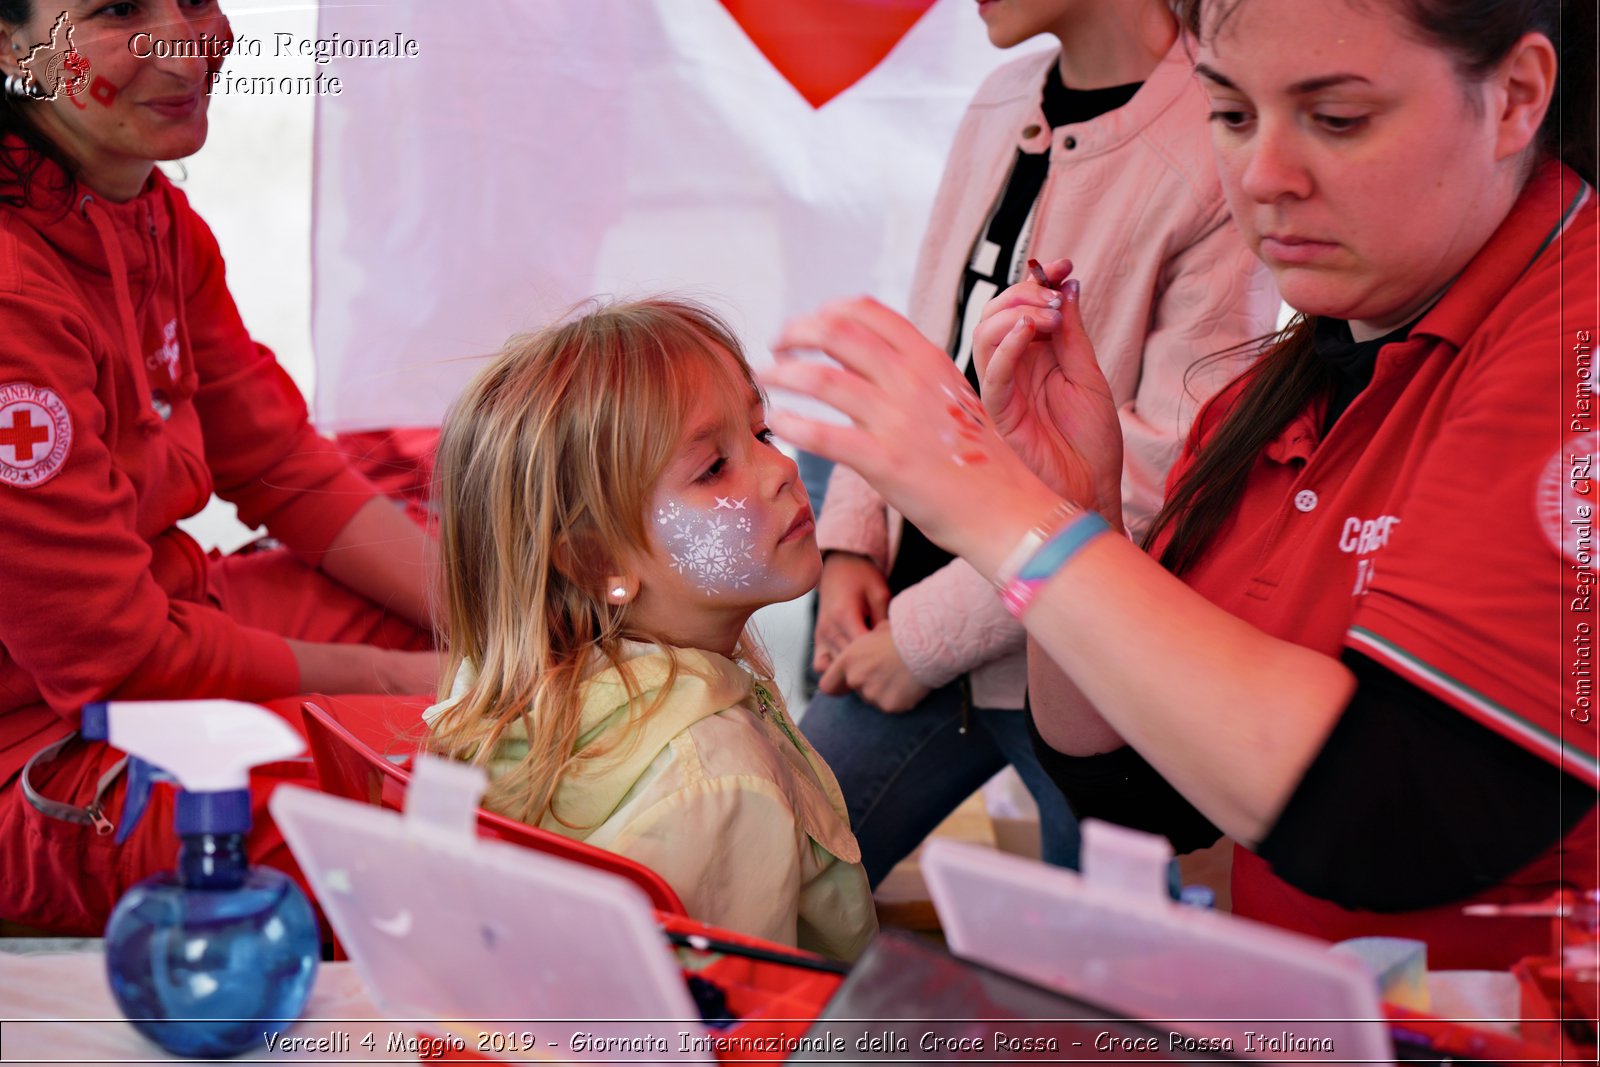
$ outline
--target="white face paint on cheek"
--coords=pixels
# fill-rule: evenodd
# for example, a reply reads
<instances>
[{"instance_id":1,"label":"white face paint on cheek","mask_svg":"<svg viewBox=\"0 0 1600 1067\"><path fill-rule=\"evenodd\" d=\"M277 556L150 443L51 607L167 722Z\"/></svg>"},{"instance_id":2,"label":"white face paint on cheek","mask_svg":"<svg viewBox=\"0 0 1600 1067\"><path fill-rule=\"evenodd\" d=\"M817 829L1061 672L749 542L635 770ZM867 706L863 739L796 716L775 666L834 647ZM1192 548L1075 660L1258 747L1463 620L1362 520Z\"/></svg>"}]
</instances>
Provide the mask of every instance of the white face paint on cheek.
<instances>
[{"instance_id":1,"label":"white face paint on cheek","mask_svg":"<svg viewBox=\"0 0 1600 1067\"><path fill-rule=\"evenodd\" d=\"M757 551L756 525L746 508L747 498L717 497L715 505L708 510L670 499L659 505L655 513L656 536L674 570L690 578L698 589L712 596L753 589L767 576L771 553Z\"/></svg>"}]
</instances>

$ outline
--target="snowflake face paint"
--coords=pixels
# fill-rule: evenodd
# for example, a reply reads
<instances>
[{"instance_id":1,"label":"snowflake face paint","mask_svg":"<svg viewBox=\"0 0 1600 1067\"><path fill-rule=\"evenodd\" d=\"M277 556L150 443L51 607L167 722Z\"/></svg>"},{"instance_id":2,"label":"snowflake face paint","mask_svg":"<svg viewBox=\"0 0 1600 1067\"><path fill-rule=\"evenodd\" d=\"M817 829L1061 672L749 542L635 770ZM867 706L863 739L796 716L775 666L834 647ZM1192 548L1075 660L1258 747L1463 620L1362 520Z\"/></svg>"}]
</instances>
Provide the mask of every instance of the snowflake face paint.
<instances>
[{"instance_id":1,"label":"snowflake face paint","mask_svg":"<svg viewBox=\"0 0 1600 1067\"><path fill-rule=\"evenodd\" d=\"M709 510L671 498L657 507L654 516L654 534L675 571L688 578L699 591L716 596L754 589L767 575L768 553L758 551L755 525L747 508L748 498L718 496Z\"/></svg>"},{"instance_id":2,"label":"snowflake face paint","mask_svg":"<svg viewBox=\"0 0 1600 1067\"><path fill-rule=\"evenodd\" d=\"M676 445L651 492L643 514L647 545L622 562L640 582L630 607L630 625L667 643L724 652L736 646L751 613L764 606L796 598L816 586L821 567L813 515L795 463L772 442L760 396L749 386L734 356L723 354L721 368L709 367L700 386L689 394Z\"/></svg>"}]
</instances>

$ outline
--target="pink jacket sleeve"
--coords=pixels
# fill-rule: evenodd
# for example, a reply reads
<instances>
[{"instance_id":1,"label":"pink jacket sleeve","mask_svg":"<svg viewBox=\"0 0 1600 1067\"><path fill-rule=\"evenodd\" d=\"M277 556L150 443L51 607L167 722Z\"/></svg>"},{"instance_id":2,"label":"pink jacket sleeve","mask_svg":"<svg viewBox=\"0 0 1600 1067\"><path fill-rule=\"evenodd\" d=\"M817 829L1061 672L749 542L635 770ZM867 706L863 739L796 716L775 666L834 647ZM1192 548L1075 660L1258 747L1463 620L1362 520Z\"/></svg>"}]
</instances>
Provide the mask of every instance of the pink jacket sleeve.
<instances>
[{"instance_id":1,"label":"pink jacket sleeve","mask_svg":"<svg viewBox=\"0 0 1600 1067\"><path fill-rule=\"evenodd\" d=\"M977 667L1025 649L1025 631L1020 623L1009 615L994 588L963 560L957 559L890 600L889 617L895 646L912 675L925 685L936 688L945 685Z\"/></svg>"},{"instance_id":2,"label":"pink jacket sleeve","mask_svg":"<svg viewBox=\"0 0 1600 1067\"><path fill-rule=\"evenodd\" d=\"M838 464L832 470L821 515L818 519L817 540L820 551L845 551L868 557L887 575L891 560L887 507L882 497L856 472L843 464Z\"/></svg>"},{"instance_id":3,"label":"pink jacket sleeve","mask_svg":"<svg viewBox=\"0 0 1600 1067\"><path fill-rule=\"evenodd\" d=\"M1164 500L1168 473L1178 456L1199 406L1253 363L1257 347L1245 343L1261 335L1261 324L1272 322L1280 297L1223 209L1218 211L1206 233L1168 262L1137 366L1139 375L1134 397L1118 409L1125 444L1122 492L1125 525L1136 542L1142 537Z\"/></svg>"}]
</instances>

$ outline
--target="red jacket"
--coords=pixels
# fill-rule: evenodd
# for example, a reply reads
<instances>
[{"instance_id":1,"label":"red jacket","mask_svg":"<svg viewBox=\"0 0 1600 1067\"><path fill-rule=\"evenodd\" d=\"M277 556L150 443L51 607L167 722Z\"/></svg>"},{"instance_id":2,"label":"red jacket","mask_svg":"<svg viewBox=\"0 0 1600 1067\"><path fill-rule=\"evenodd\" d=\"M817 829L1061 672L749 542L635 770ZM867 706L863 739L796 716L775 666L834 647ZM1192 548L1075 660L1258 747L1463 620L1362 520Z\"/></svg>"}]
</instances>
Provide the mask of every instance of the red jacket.
<instances>
[{"instance_id":1,"label":"red jacket","mask_svg":"<svg viewBox=\"0 0 1600 1067\"><path fill-rule=\"evenodd\" d=\"M262 699L294 693L300 684L296 662L282 637L239 625L207 601L207 556L175 523L202 510L213 491L237 505L242 522L266 525L273 535L313 561L374 491L308 423L304 400L269 351L251 340L228 291L217 241L180 192L158 171L136 199L116 204L78 190L70 202L39 192L60 173L49 166L34 183L36 204L0 211L0 530L0 786L40 746L70 731L80 705L97 699L208 696Z\"/></svg>"},{"instance_id":2,"label":"red jacket","mask_svg":"<svg viewBox=\"0 0 1600 1067\"><path fill-rule=\"evenodd\" d=\"M1600 756L1589 675L1595 620L1593 539L1595 423L1590 365L1600 301L1596 270L1600 215L1594 191L1557 163L1536 173L1505 222L1407 338L1380 350L1372 380L1322 439L1320 405L1291 422L1258 459L1234 515L1185 580L1204 596L1268 633L1333 656L1352 647L1508 739L1583 780L1600 781ZM1234 911L1329 939L1386 934L1424 938L1432 967L1501 967L1547 944L1548 928L1539 922L1462 917L1459 904L1394 915L1349 911L1293 890L1252 853L1236 852ZM1557 883L1595 886L1597 815L1593 812L1559 845L1476 901L1542 900ZM1197 420L1190 448L1172 475L1177 479L1238 396L1238 384L1221 394Z\"/></svg>"}]
</instances>

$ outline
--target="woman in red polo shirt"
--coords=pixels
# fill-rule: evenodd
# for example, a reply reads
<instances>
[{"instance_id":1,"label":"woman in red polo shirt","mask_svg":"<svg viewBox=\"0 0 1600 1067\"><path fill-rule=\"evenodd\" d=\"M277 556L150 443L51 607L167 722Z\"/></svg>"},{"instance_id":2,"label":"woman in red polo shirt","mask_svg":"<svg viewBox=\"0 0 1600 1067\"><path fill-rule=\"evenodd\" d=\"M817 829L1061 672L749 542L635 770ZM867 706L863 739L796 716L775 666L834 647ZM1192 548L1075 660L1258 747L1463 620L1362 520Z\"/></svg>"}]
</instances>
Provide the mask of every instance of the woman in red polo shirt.
<instances>
[{"instance_id":1,"label":"woman in red polo shirt","mask_svg":"<svg viewBox=\"0 0 1600 1067\"><path fill-rule=\"evenodd\" d=\"M1551 0L1215 1L1189 4L1200 78L1211 98L1218 163L1233 217L1300 316L1198 419L1144 553L1118 535L1118 426L1063 268L1005 291L989 305L977 348L985 367L983 410L909 325L870 300L842 304L790 324L780 344L826 348L848 371L783 361L767 380L833 402L856 422L841 428L774 414L773 427L803 447L850 463L931 536L996 581L1030 633L1030 697L1047 764L1080 813L1156 829L1188 849L1226 833L1242 844L1234 869L1234 910L1331 939L1386 933L1426 938L1434 967L1503 966L1546 945L1541 924L1461 916L1463 902L1540 900L1560 885L1595 888L1597 752L1593 702L1595 401L1591 352L1599 324L1593 58L1594 4Z\"/></svg>"},{"instance_id":2,"label":"woman in red polo shirt","mask_svg":"<svg viewBox=\"0 0 1600 1067\"><path fill-rule=\"evenodd\" d=\"M95 700L212 697L265 700L301 692L427 693L438 669L428 633L424 535L309 427L301 395L267 350L251 341L229 293L217 241L155 162L193 155L206 140L209 59L231 31L215 0L144 0L138 3L2 1L0 9L0 546L0 919L67 933L99 933L111 905L131 881L171 864L175 849L166 791L123 846L103 831L121 816L122 781L111 773L120 753L72 738L80 705ZM292 549L212 561L176 524L204 507L214 489ZM249 844L254 860L289 863L262 810ZM30 796L20 770L33 756Z\"/></svg>"}]
</instances>

